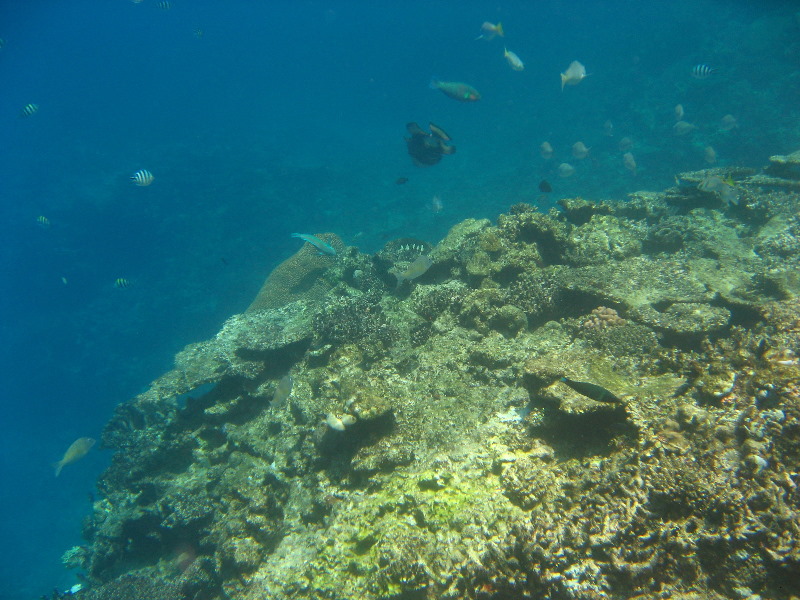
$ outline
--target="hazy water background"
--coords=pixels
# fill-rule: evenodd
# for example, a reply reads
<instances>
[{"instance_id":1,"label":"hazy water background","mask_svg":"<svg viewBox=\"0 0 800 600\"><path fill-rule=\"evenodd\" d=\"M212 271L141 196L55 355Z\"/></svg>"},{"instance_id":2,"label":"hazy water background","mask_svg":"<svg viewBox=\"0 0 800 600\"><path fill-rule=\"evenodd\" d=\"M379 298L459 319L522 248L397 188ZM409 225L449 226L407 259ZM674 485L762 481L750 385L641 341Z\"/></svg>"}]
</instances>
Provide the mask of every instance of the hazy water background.
<instances>
[{"instance_id":1,"label":"hazy water background","mask_svg":"<svg viewBox=\"0 0 800 600\"><path fill-rule=\"evenodd\" d=\"M539 202L538 181L547 177L555 189L547 203L562 197L620 198L637 189L664 189L680 171L704 168L703 147L713 145L722 165L761 166L769 155L800 149L800 7L797 2L699 0L655 1L430 2L176 1L165 11L154 2L10 0L0 3L0 86L0 203L3 390L0 401L0 598L31 598L78 581L59 565L62 552L81 541L80 528L95 481L110 455L96 450L55 479L50 466L77 436L98 437L113 409L171 366L173 355L186 344L213 336L225 318L246 308L270 270L299 247L290 232L332 232L370 252L394 237L414 236L436 243L455 222L467 217L495 217L516 201ZM402 138L408 121L435 122L450 133L459 151L433 168L412 166ZM427 87L432 76L471 83L484 95L480 103L460 104ZM577 58L591 73L580 85L561 91L558 74ZM697 130L684 138L672 135L673 107L680 102ZM639 171L635 178L624 169L617 143L622 136L631 136ZM474 41L484 20L504 22L506 40ZM525 72L512 72L502 57L504 43L526 62ZM152 187L136 188L128 178L142 167L156 174ZM699 62L719 69L709 80L693 80L688 73ZM585 161L572 161L569 147L580 139L593 149ZM561 161L573 162L579 171L571 179L561 180L553 172ZM719 119L730 112L741 125L729 133L719 131ZM543 161L537 149L547 139L557 151L553 161ZM38 114L21 119L18 112L30 101L41 105ZM445 206L437 215L429 209L434 194ZM113 288L118 276L133 282L128 289ZM603 123L614 122L614 138L604 136ZM39 214L51 220L49 229L36 225Z\"/></svg>"}]
</instances>

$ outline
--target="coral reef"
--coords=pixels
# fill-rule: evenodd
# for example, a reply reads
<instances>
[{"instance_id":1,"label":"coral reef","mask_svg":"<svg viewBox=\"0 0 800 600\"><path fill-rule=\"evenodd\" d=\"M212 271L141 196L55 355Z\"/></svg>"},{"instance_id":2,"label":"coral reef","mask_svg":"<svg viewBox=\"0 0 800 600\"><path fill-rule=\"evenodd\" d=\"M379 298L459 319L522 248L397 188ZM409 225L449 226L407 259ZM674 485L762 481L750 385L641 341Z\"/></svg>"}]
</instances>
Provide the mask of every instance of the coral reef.
<instances>
[{"instance_id":1,"label":"coral reef","mask_svg":"<svg viewBox=\"0 0 800 600\"><path fill-rule=\"evenodd\" d=\"M683 173L682 185L660 192L638 192L626 200L595 202L573 197L545 215L522 203L497 219L459 222L437 245L409 238L390 242L373 256L324 235L339 255L319 256L307 246L274 270L248 312L230 318L215 337L179 352L175 366L143 393L118 407L101 440L117 452L98 484L101 494L83 525L87 545L68 550L64 561L85 573L81 598L304 599L482 599L710 598L787 600L800 595L800 406L799 197L786 186L760 188L750 169ZM727 203L696 188L709 173L736 179L740 202ZM431 259L429 269L397 286L395 276L423 254ZM276 385L289 373L294 383L286 403L270 406ZM577 392L573 382L608 392L613 401Z\"/></svg>"}]
</instances>

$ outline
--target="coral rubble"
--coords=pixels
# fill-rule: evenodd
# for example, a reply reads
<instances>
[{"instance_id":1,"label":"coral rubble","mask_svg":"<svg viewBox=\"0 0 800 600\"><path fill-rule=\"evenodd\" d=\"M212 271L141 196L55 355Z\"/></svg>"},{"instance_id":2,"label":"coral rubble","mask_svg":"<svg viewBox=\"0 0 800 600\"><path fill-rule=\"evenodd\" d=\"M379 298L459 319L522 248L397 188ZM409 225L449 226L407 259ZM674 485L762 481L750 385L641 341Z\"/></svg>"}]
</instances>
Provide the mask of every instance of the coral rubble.
<instances>
[{"instance_id":1,"label":"coral rubble","mask_svg":"<svg viewBox=\"0 0 800 600\"><path fill-rule=\"evenodd\" d=\"M683 174L690 186L634 194L626 201L567 200L547 215L521 203L497 219L459 222L437 246L413 239L396 240L372 257L325 235L338 249L335 259L304 248L273 271L250 310L227 321L215 337L179 352L175 367L137 397L119 406L102 437L117 452L99 483L101 493L83 527L87 545L68 552L68 563L85 571L86 600L139 598L338 599L440 598L588 600L598 598L789 598L800 595L800 379L799 226L800 197L787 186L759 188L750 171L734 172L743 191L736 205L696 190L700 175ZM608 389L619 402L599 402L563 384L564 377ZM422 254L430 258L430 267L398 287L395 276ZM276 387L290 373L294 383L286 403L270 406Z\"/></svg>"}]
</instances>

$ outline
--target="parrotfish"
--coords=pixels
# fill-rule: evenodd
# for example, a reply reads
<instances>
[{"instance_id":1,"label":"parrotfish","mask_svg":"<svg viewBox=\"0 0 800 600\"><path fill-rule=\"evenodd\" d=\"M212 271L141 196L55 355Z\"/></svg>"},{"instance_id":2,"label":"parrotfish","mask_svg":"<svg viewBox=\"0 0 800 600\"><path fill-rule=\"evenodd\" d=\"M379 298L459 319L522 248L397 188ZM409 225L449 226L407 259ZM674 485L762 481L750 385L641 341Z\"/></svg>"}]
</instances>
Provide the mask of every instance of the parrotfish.
<instances>
[{"instance_id":1,"label":"parrotfish","mask_svg":"<svg viewBox=\"0 0 800 600\"><path fill-rule=\"evenodd\" d=\"M416 123L407 123L406 128L411 137L405 138L409 154L417 166L429 166L437 164L443 155L455 153L456 149L452 144L450 136L443 129L429 122L430 133L426 132Z\"/></svg>"},{"instance_id":2,"label":"parrotfish","mask_svg":"<svg viewBox=\"0 0 800 600\"><path fill-rule=\"evenodd\" d=\"M71 464L83 458L96 443L95 439L83 437L76 440L69 446L62 459L54 464L55 472L55 476L59 476L64 466Z\"/></svg>"},{"instance_id":3,"label":"parrotfish","mask_svg":"<svg viewBox=\"0 0 800 600\"><path fill-rule=\"evenodd\" d=\"M480 100L481 96L479 92L474 88L466 83L441 81L432 77L430 84L431 89L438 89L447 96L453 99L463 102L472 102Z\"/></svg>"},{"instance_id":4,"label":"parrotfish","mask_svg":"<svg viewBox=\"0 0 800 600\"><path fill-rule=\"evenodd\" d=\"M276 387L271 403L271 407L275 409L281 408L286 402L291 393L293 385L293 378L289 375L285 375L279 382Z\"/></svg>"},{"instance_id":5,"label":"parrotfish","mask_svg":"<svg viewBox=\"0 0 800 600\"><path fill-rule=\"evenodd\" d=\"M400 287L404 281L415 279L427 272L434 262L427 255L419 255L402 273L396 274L397 282L396 289Z\"/></svg>"},{"instance_id":6,"label":"parrotfish","mask_svg":"<svg viewBox=\"0 0 800 600\"><path fill-rule=\"evenodd\" d=\"M291 233L291 237L301 239L315 247L318 250L320 255L325 255L336 256L337 254L336 250L329 244L311 234Z\"/></svg>"},{"instance_id":7,"label":"parrotfish","mask_svg":"<svg viewBox=\"0 0 800 600\"><path fill-rule=\"evenodd\" d=\"M563 376L560 381L578 393L591 399L596 401L614 403L621 403L622 401L611 392L602 386L588 382L576 381Z\"/></svg>"}]
</instances>

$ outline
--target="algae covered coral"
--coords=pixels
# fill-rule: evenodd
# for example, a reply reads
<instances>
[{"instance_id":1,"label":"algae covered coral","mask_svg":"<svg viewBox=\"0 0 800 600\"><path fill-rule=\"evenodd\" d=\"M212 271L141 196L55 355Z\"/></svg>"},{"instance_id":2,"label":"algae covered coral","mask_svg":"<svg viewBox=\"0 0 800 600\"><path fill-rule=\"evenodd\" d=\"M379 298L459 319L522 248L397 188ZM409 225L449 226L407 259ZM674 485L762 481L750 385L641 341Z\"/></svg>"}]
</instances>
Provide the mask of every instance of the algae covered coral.
<instances>
[{"instance_id":1,"label":"algae covered coral","mask_svg":"<svg viewBox=\"0 0 800 600\"><path fill-rule=\"evenodd\" d=\"M800 457L800 339L798 194L789 185L766 187L750 173L737 173L737 205L697 189L693 180L705 174L685 174L686 184L659 193L641 192L619 201L566 200L546 215L520 203L497 219L459 222L436 246L412 238L391 242L374 256L336 242L338 257L316 257L303 250L275 270L248 312L231 317L215 337L179 352L175 366L142 394L118 407L101 440L117 452L98 485L102 494L83 526L88 545L70 550L64 560L86 573L84 596L90 598L384 599L461 598L788 598L800 595L800 499L797 468ZM585 382L609 391L618 402L599 402L563 382ZM428 268L400 287L395 280L422 254ZM271 405L277 386L289 374L294 382L286 403Z\"/></svg>"}]
</instances>

